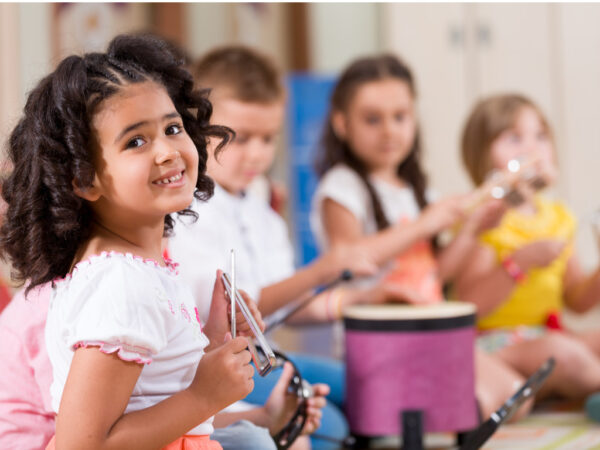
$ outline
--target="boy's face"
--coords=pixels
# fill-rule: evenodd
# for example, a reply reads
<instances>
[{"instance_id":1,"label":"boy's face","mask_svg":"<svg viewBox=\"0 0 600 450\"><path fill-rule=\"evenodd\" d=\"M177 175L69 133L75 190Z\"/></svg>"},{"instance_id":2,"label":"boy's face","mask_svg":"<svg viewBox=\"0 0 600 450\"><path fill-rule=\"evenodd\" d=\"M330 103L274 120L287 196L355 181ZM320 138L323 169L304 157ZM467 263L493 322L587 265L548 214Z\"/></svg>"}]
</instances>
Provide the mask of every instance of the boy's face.
<instances>
[{"instance_id":1,"label":"boy's face","mask_svg":"<svg viewBox=\"0 0 600 450\"><path fill-rule=\"evenodd\" d=\"M255 177L264 173L271 167L275 154L276 138L281 128L284 115L284 108L283 101L265 104L261 103L247 103L231 98L219 98L214 101L211 122L215 124L228 126L236 132L236 138L218 156L218 162L214 156L214 149L210 149L207 170L209 176L230 193L237 194L245 190Z\"/></svg>"}]
</instances>

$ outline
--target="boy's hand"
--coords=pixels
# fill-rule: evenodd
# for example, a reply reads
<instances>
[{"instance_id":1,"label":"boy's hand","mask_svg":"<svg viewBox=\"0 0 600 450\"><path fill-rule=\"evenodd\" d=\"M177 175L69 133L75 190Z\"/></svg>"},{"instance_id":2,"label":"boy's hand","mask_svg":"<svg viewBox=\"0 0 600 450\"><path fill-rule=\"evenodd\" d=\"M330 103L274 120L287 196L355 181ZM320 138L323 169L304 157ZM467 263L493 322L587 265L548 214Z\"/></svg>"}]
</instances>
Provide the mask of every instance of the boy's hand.
<instances>
[{"instance_id":1,"label":"boy's hand","mask_svg":"<svg viewBox=\"0 0 600 450\"><path fill-rule=\"evenodd\" d=\"M279 432L289 421L292 417L297 407L298 401L296 396L287 392L287 389L294 372L293 367L288 361L283 365L283 369L278 381L273 388L264 406L265 411L269 425L268 426L270 434L273 436Z\"/></svg>"},{"instance_id":2,"label":"boy's hand","mask_svg":"<svg viewBox=\"0 0 600 450\"><path fill-rule=\"evenodd\" d=\"M313 392L313 396L307 400L307 412L308 414L306 423L302 431L303 434L312 434L321 426L322 410L326 404L326 397L329 393L330 389L328 385L320 383L312 384Z\"/></svg>"},{"instance_id":3,"label":"boy's hand","mask_svg":"<svg viewBox=\"0 0 600 450\"><path fill-rule=\"evenodd\" d=\"M196 396L199 402L208 403L216 413L231 404L246 397L252 390L254 386L253 378L254 370L250 364L251 356L247 349L248 343L245 337L231 338L231 334L226 334L225 338L226 342L211 351L204 354L197 367L195 377L188 389Z\"/></svg>"},{"instance_id":4,"label":"boy's hand","mask_svg":"<svg viewBox=\"0 0 600 450\"><path fill-rule=\"evenodd\" d=\"M295 395L287 392L289 384L294 372L293 367L289 362L286 362L281 375L265 404L264 408L269 421L269 430L272 436L277 434L292 418L298 406L299 399ZM322 415L322 409L326 403L325 396L329 394L330 388L325 384L316 384L312 386L314 396L306 400L307 404L307 419L304 427L302 431L303 434L310 434L319 428Z\"/></svg>"}]
</instances>

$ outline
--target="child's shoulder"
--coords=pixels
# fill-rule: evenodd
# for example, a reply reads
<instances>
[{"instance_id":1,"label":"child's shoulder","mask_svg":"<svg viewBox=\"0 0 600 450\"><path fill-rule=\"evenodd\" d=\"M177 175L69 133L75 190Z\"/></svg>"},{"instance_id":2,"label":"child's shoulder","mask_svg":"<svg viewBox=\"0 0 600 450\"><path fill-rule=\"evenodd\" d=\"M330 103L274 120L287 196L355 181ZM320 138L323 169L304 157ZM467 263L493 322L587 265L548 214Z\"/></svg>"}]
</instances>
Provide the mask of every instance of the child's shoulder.
<instances>
[{"instance_id":1,"label":"child's shoulder","mask_svg":"<svg viewBox=\"0 0 600 450\"><path fill-rule=\"evenodd\" d=\"M361 182L360 177L357 172L347 165L342 163L338 163L331 168L323 175L322 182L345 182L352 183Z\"/></svg>"},{"instance_id":2,"label":"child's shoulder","mask_svg":"<svg viewBox=\"0 0 600 450\"><path fill-rule=\"evenodd\" d=\"M364 197L368 195L366 185L357 172L345 164L339 163L334 166L324 174L320 181L317 189L318 193L327 196L340 195L344 196L353 195L357 195Z\"/></svg>"},{"instance_id":3,"label":"child's shoulder","mask_svg":"<svg viewBox=\"0 0 600 450\"><path fill-rule=\"evenodd\" d=\"M159 314L161 307L165 313L173 309L173 301L185 298L184 286L178 281L176 264L172 263L165 267L160 265L157 261L134 255L130 253L103 252L77 263L69 275L61 279L54 280L50 303L50 310L58 310L65 317L87 316L92 321L108 317L120 317L120 321L134 321L145 315Z\"/></svg>"},{"instance_id":4,"label":"child's shoulder","mask_svg":"<svg viewBox=\"0 0 600 450\"><path fill-rule=\"evenodd\" d=\"M63 278L56 278L53 283L56 287L65 285L86 287L93 289L104 286L114 286L119 284L134 285L156 279L157 275L177 275L177 264L167 260L167 266L161 266L156 260L145 258L128 253L124 253L113 251L104 251L96 255L93 255L79 262L73 267L72 271Z\"/></svg>"}]
</instances>

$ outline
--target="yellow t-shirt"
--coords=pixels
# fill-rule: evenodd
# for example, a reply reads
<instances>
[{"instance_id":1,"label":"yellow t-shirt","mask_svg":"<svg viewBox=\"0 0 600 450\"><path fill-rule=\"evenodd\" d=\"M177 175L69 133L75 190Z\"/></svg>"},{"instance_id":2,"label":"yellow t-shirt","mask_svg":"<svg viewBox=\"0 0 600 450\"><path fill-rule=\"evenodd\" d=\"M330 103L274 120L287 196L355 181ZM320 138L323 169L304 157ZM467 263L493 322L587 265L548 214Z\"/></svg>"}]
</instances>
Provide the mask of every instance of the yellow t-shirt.
<instances>
[{"instance_id":1,"label":"yellow t-shirt","mask_svg":"<svg viewBox=\"0 0 600 450\"><path fill-rule=\"evenodd\" d=\"M498 227L481 234L480 240L491 247L500 261L524 245L542 239L560 239L568 241L568 245L559 257L546 267L528 270L526 279L521 283L516 284L510 296L493 312L478 321L478 326L481 330L522 325L536 326L545 324L549 313L561 311L563 304L564 276L568 260L572 252L572 242L576 225L574 217L564 205L537 197L535 202L537 211L534 215L525 215L515 210L511 210L506 213Z\"/></svg>"}]
</instances>

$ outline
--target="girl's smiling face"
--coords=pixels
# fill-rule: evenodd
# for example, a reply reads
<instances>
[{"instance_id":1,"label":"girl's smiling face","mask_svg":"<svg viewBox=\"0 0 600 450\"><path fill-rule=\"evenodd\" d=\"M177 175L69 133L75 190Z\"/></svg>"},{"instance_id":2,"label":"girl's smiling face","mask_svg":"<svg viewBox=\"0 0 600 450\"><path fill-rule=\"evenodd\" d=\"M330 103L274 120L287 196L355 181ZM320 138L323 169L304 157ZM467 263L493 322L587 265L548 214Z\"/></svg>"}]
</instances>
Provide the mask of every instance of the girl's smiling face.
<instances>
[{"instance_id":1,"label":"girl's smiling face","mask_svg":"<svg viewBox=\"0 0 600 450\"><path fill-rule=\"evenodd\" d=\"M136 222L148 218L164 220L164 215L187 208L192 202L198 174L198 152L193 142L184 129L182 119L163 86L149 81L129 85L102 103L99 110L93 117L92 126L96 140L96 149L94 161L96 172L92 187L85 190L82 196L92 202L92 207L97 214L107 214Z\"/></svg>"},{"instance_id":2,"label":"girl's smiling face","mask_svg":"<svg viewBox=\"0 0 600 450\"><path fill-rule=\"evenodd\" d=\"M416 124L413 95L409 86L405 81L391 78L369 82L360 85L354 94L345 111L334 112L332 117L334 129L338 137L346 141L354 154L366 165L369 171L394 169L400 165L409 154L414 143L416 132Z\"/></svg>"}]
</instances>

